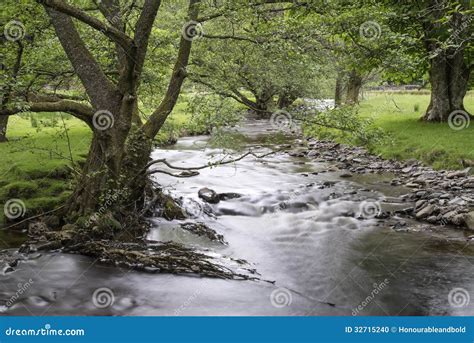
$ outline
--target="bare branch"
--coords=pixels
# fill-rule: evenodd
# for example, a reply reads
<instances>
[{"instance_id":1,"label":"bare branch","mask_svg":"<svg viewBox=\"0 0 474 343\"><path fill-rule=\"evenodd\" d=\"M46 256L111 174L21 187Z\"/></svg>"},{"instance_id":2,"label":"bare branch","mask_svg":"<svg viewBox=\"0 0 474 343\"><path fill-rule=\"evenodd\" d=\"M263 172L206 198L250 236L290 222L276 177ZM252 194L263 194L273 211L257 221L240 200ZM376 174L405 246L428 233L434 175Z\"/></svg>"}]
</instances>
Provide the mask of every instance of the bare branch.
<instances>
[{"instance_id":1,"label":"bare branch","mask_svg":"<svg viewBox=\"0 0 474 343\"><path fill-rule=\"evenodd\" d=\"M156 164L161 163L165 165L170 169L179 170L185 171L193 173L194 171L198 176L197 170L201 170L207 168L211 168L217 166L229 164L237 162L243 159L248 156L253 156L258 159L264 158L265 157L279 152L281 150L277 150L262 155L258 155L251 151L249 151L242 155L236 158L230 160L226 160L227 155L220 160L216 162L208 163L209 164L193 167L185 167L175 166L170 163L165 159L160 159L149 162L145 168L145 170ZM186 174L178 176L162 170L152 170L147 173L148 175L156 173L162 173L177 177L190 177L195 175Z\"/></svg>"}]
</instances>

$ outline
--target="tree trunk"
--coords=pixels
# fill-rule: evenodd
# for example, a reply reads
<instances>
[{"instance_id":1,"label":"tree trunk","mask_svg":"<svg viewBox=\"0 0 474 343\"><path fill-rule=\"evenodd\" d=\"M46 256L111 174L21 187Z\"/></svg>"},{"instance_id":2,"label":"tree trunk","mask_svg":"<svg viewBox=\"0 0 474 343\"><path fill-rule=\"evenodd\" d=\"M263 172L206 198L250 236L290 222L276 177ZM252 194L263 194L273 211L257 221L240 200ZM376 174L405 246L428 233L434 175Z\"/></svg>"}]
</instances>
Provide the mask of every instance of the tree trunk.
<instances>
[{"instance_id":1,"label":"tree trunk","mask_svg":"<svg viewBox=\"0 0 474 343\"><path fill-rule=\"evenodd\" d=\"M354 70L352 70L349 76L348 84L347 86L347 90L346 103L350 105L358 104L359 102L359 96L362 85L362 77Z\"/></svg>"},{"instance_id":2,"label":"tree trunk","mask_svg":"<svg viewBox=\"0 0 474 343\"><path fill-rule=\"evenodd\" d=\"M446 122L450 114L456 111L463 111L468 115L465 109L463 101L467 91L470 72L464 60L463 50L460 50L450 57L446 52L441 52L431 60L430 75L430 82L432 87L430 104L422 120L430 122Z\"/></svg>"},{"instance_id":3,"label":"tree trunk","mask_svg":"<svg viewBox=\"0 0 474 343\"><path fill-rule=\"evenodd\" d=\"M342 100L344 84L343 83L344 76L342 72L338 72L336 81L335 90L335 107L340 107L342 104Z\"/></svg>"},{"instance_id":4,"label":"tree trunk","mask_svg":"<svg viewBox=\"0 0 474 343\"><path fill-rule=\"evenodd\" d=\"M5 142L7 141L6 132L7 132L8 120L9 117L7 116L0 116L0 143Z\"/></svg>"},{"instance_id":5,"label":"tree trunk","mask_svg":"<svg viewBox=\"0 0 474 343\"><path fill-rule=\"evenodd\" d=\"M297 97L290 93L286 92L280 94L277 101L277 106L279 109L283 109L287 108L292 105L297 98Z\"/></svg>"},{"instance_id":6,"label":"tree trunk","mask_svg":"<svg viewBox=\"0 0 474 343\"><path fill-rule=\"evenodd\" d=\"M120 100L120 105L110 104L109 108L119 108L120 116L112 116L104 127L100 127L100 117L94 124L93 136L88 156L75 190L67 205L67 209L74 217L78 217L89 214L106 206L112 206L116 208L136 208L138 202L143 202L143 194L145 187L145 179L144 168L148 162L151 149L151 140L147 139L143 131L136 126L131 130L130 119L136 106L132 103ZM113 204L110 204L110 199L113 199ZM117 112L109 111L113 114Z\"/></svg>"},{"instance_id":7,"label":"tree trunk","mask_svg":"<svg viewBox=\"0 0 474 343\"><path fill-rule=\"evenodd\" d=\"M267 118L271 116L273 104L273 92L272 92L268 89L264 89L264 90L257 94L256 93L255 111L259 117L263 118Z\"/></svg>"}]
</instances>

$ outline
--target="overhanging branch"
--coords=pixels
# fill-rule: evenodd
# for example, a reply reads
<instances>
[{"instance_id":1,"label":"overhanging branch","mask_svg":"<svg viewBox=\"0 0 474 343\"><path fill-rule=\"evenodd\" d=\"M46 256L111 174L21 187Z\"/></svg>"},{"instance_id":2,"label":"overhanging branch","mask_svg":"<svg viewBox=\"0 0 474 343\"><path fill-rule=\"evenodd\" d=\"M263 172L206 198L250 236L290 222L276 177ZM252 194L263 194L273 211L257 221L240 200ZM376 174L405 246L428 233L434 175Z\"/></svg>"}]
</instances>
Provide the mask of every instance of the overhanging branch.
<instances>
[{"instance_id":1,"label":"overhanging branch","mask_svg":"<svg viewBox=\"0 0 474 343\"><path fill-rule=\"evenodd\" d=\"M68 15L75 18L80 21L101 32L109 38L118 44L126 51L130 51L133 46L133 42L131 38L121 31L112 26L108 25L97 19L89 15L84 11L76 7L70 5L63 1L57 0L36 0L40 3L57 11Z\"/></svg>"}]
</instances>

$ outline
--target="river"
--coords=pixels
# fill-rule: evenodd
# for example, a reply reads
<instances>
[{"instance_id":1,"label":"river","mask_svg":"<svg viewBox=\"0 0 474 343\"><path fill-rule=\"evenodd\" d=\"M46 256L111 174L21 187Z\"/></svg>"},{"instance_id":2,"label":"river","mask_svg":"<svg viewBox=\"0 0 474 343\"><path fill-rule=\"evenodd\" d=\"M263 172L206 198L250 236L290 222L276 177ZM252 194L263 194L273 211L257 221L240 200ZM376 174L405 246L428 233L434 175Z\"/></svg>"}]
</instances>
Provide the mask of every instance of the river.
<instances>
[{"instance_id":1,"label":"river","mask_svg":"<svg viewBox=\"0 0 474 343\"><path fill-rule=\"evenodd\" d=\"M86 257L59 253L34 254L24 258L14 270L0 275L0 314L9 315L308 315L474 315L474 302L458 304L453 291L464 290L464 294L474 294L474 245L466 241L463 231L445 227L427 228L426 224L402 219L409 224L402 230L393 230L397 217L386 220L355 218L361 203L368 200L380 202L384 209L404 208L399 196L406 192L404 188L390 186L391 175L364 175L346 179L329 163L322 163L278 153L258 160L249 157L236 163L203 170L196 177L180 179L156 173L156 180L174 196L183 198L196 218L189 219L203 222L224 236L229 245L218 244L179 228L180 222L153 218L149 239L180 242L227 261L229 257L246 260L261 275L261 279L275 281L275 285L262 281L238 281L160 274L151 274L105 265ZM210 147L208 136L182 137L175 146L154 151L153 158L165 158L174 165L187 166L203 165L220 154L223 150ZM249 121L238 130L247 137L247 148L264 153L270 148L263 145L274 132L265 121ZM202 186L221 192L237 192L243 197L205 205L197 194ZM113 293L113 301L106 307L94 305L92 300L94 291L105 287ZM9 246L18 241L18 237L1 233L0 240Z\"/></svg>"}]
</instances>

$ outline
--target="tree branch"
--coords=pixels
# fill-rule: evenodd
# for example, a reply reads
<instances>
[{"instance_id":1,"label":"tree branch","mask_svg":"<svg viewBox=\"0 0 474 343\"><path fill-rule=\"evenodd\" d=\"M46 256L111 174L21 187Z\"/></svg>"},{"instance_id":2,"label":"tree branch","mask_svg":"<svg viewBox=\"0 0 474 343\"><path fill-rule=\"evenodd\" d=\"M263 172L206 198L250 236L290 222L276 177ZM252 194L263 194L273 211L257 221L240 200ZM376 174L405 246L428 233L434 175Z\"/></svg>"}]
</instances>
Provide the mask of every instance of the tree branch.
<instances>
[{"instance_id":1,"label":"tree branch","mask_svg":"<svg viewBox=\"0 0 474 343\"><path fill-rule=\"evenodd\" d=\"M123 32L112 26L108 25L97 19L89 15L85 12L80 9L70 5L63 1L57 0L36 0L45 6L67 15L73 17L95 29L101 32L113 41L119 44L125 51L129 52L133 46L133 40L129 37Z\"/></svg>"},{"instance_id":2,"label":"tree branch","mask_svg":"<svg viewBox=\"0 0 474 343\"><path fill-rule=\"evenodd\" d=\"M109 99L118 93L115 85L108 79L95 59L85 45L76 28L71 18L67 15L57 11L47 6L44 6L51 19L57 35L76 73L81 80L91 101L96 108L106 108Z\"/></svg>"},{"instance_id":3,"label":"tree branch","mask_svg":"<svg viewBox=\"0 0 474 343\"><path fill-rule=\"evenodd\" d=\"M35 102L29 103L29 108L22 107L18 107L0 110L0 116L8 116L16 114L22 112L63 112L68 113L86 122L90 126L92 125L92 121L94 110L89 106L74 101L68 100L62 100L58 101L53 101Z\"/></svg>"},{"instance_id":4,"label":"tree branch","mask_svg":"<svg viewBox=\"0 0 474 343\"><path fill-rule=\"evenodd\" d=\"M192 39L186 38L182 35L180 41L179 49L177 58L168 87L166 94L158 107L151 115L148 121L144 124L142 128L148 138L153 139L159 131L176 104L182 85L187 74L186 70L189 60L192 44ZM188 16L190 21L196 21L199 11L199 6L200 0L190 0L188 10Z\"/></svg>"}]
</instances>

